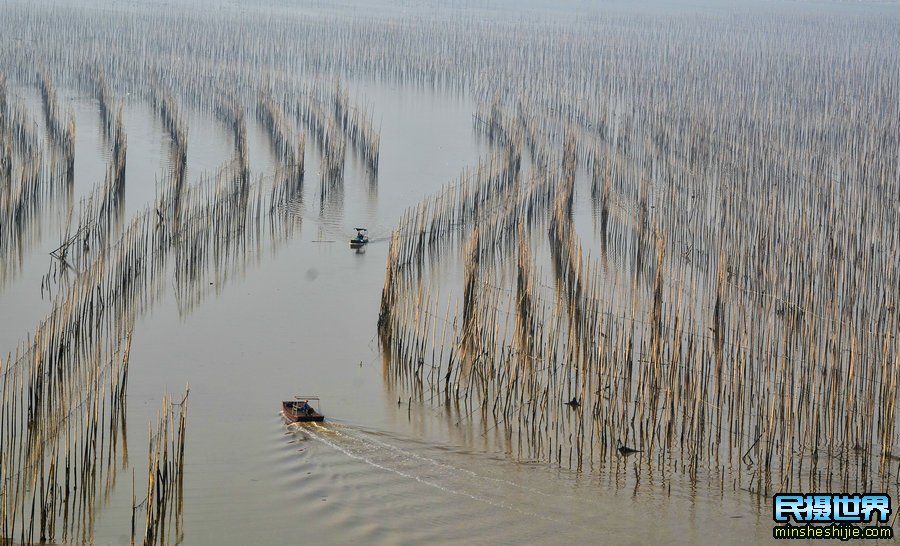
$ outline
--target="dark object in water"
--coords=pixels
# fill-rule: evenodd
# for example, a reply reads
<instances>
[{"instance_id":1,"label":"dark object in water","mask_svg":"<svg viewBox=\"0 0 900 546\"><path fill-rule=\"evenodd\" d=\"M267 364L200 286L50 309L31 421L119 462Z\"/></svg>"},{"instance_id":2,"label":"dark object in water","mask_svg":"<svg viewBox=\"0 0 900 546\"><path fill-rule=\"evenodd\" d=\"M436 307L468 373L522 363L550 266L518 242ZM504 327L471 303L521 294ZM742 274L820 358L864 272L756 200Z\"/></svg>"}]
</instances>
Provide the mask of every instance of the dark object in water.
<instances>
[{"instance_id":1,"label":"dark object in water","mask_svg":"<svg viewBox=\"0 0 900 546\"><path fill-rule=\"evenodd\" d=\"M626 446L619 441L617 441L618 447L617 447L619 454L626 455L634 453L641 452L641 450L631 448Z\"/></svg>"},{"instance_id":2,"label":"dark object in water","mask_svg":"<svg viewBox=\"0 0 900 546\"><path fill-rule=\"evenodd\" d=\"M574 409L575 408L579 407L581 405L577 398L573 397L574 398L570 401L565 403L565 405L569 406Z\"/></svg>"},{"instance_id":3,"label":"dark object in water","mask_svg":"<svg viewBox=\"0 0 900 546\"><path fill-rule=\"evenodd\" d=\"M308 400L320 400L316 397L309 397L301 400L283 401L282 404L283 407L282 412L283 416L291 423L304 422L320 422L324 421L324 415L316 411L313 407L308 404Z\"/></svg>"},{"instance_id":4,"label":"dark object in water","mask_svg":"<svg viewBox=\"0 0 900 546\"><path fill-rule=\"evenodd\" d=\"M357 233L356 237L350 240L350 248L359 248L367 244L369 240L366 228L361 228L357 227L356 229Z\"/></svg>"}]
</instances>

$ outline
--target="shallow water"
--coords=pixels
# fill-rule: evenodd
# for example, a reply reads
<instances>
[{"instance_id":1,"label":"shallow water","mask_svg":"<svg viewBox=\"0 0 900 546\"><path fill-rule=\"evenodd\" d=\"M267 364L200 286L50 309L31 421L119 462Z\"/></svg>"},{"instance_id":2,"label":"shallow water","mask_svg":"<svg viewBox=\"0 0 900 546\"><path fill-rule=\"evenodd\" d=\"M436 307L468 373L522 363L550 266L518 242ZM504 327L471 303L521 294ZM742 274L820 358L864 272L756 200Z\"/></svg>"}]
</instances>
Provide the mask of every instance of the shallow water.
<instances>
[{"instance_id":1,"label":"shallow water","mask_svg":"<svg viewBox=\"0 0 900 546\"><path fill-rule=\"evenodd\" d=\"M131 351L127 419L129 457L118 466L116 487L97 515L96 544L123 544L130 539L132 475L140 498L147 454L146 423L155 418L163 391L177 395L189 384L184 522L184 544L282 544L292 542L416 544L426 542L490 544L527 542L624 544L765 542L772 532L769 500L709 478L699 485L669 476L637 456L612 458L604 467L569 470L525 455L513 438L458 400L419 401L387 371L376 338L376 322L390 234L404 210L440 189L491 151L472 131L473 102L464 96L366 80L349 80L352 101L372 106L382 141L379 175L373 182L348 145L344 186L326 197L321 195L319 151L307 135L304 198L290 205L290 214L300 226L290 238L247 248L235 266L211 274L198 303L182 301L169 285L149 313L138 319ZM40 234L24 255L20 271L0 291L0 351L11 351L51 305L38 289L65 220L50 207L38 226ZM129 219L153 202L161 176L169 167L169 140L152 108L136 100L127 100L124 108L128 148L124 215ZM75 92L60 94L78 120L74 204L87 197L103 180L110 149L100 132L95 100ZM233 144L229 132L212 114L189 109L187 178L192 185L211 177L231 160ZM586 254L601 254L587 172L578 172L574 221ZM278 414L281 400L302 394L322 397L325 424L286 426ZM275 170L275 156L263 127L247 113L251 177L270 177ZM346 248L355 226L368 226L372 243L361 253ZM33 88L16 88L33 117L40 121L40 99ZM611 271L630 267L611 254ZM459 271L445 272L453 280Z\"/></svg>"}]
</instances>

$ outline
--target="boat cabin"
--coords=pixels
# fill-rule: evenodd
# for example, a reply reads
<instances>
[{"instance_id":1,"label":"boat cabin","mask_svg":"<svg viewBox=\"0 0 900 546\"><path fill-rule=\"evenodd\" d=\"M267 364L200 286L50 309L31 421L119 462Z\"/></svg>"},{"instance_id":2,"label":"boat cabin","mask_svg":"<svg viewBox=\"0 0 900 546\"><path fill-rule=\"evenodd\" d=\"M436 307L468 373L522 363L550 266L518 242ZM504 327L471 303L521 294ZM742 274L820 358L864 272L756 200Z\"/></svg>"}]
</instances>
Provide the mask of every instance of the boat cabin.
<instances>
[{"instance_id":1,"label":"boat cabin","mask_svg":"<svg viewBox=\"0 0 900 546\"><path fill-rule=\"evenodd\" d=\"M369 242L367 228L362 228L358 227L354 229L356 229L357 233L356 237L350 240L350 244L351 248L357 248L361 247Z\"/></svg>"},{"instance_id":2,"label":"boat cabin","mask_svg":"<svg viewBox=\"0 0 900 546\"><path fill-rule=\"evenodd\" d=\"M318 411L310 402L314 403L321 408L321 404L318 397L310 396L312 397L296 397L295 400L283 401L282 406L282 414L290 423L307 422L320 422L324 421L324 415Z\"/></svg>"}]
</instances>

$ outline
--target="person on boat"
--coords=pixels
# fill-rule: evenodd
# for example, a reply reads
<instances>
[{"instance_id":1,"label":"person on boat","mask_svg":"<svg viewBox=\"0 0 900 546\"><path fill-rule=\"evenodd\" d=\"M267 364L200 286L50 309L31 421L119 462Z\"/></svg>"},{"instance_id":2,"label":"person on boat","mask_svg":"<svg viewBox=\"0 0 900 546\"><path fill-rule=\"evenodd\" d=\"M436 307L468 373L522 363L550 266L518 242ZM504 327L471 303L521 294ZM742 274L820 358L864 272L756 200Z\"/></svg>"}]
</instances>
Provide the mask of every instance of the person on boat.
<instances>
[{"instance_id":1,"label":"person on boat","mask_svg":"<svg viewBox=\"0 0 900 546\"><path fill-rule=\"evenodd\" d=\"M305 400L302 405L300 409L303 414L306 415L310 415L312 411L312 407L308 404L308 400Z\"/></svg>"}]
</instances>

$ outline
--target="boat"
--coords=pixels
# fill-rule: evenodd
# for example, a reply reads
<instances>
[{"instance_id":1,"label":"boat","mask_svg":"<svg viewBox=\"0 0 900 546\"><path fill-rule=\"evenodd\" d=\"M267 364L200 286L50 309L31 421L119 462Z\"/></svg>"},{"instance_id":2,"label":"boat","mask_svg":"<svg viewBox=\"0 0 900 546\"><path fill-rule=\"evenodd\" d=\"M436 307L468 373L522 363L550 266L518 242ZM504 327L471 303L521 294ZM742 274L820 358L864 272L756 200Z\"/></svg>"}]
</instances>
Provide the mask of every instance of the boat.
<instances>
[{"instance_id":1,"label":"boat","mask_svg":"<svg viewBox=\"0 0 900 546\"><path fill-rule=\"evenodd\" d=\"M325 416L308 403L314 401L321 409L320 398L313 396L307 397L297 397L293 400L282 402L282 414L290 423L311 422L320 422L324 421ZM304 405L308 405L309 409L304 409Z\"/></svg>"},{"instance_id":2,"label":"boat","mask_svg":"<svg viewBox=\"0 0 900 546\"><path fill-rule=\"evenodd\" d=\"M350 248L360 248L366 245L369 241L368 233L366 228L361 228L357 227L356 229L357 233L356 237L350 240Z\"/></svg>"}]
</instances>

